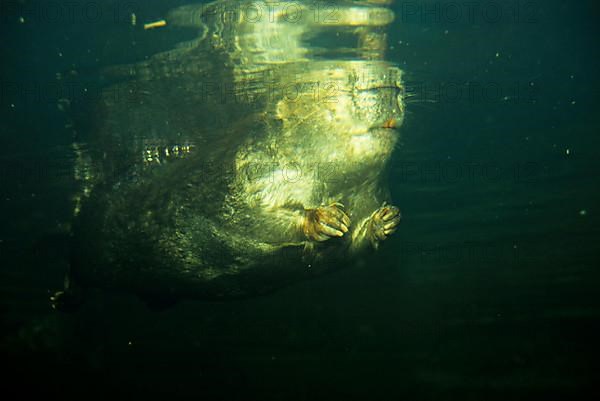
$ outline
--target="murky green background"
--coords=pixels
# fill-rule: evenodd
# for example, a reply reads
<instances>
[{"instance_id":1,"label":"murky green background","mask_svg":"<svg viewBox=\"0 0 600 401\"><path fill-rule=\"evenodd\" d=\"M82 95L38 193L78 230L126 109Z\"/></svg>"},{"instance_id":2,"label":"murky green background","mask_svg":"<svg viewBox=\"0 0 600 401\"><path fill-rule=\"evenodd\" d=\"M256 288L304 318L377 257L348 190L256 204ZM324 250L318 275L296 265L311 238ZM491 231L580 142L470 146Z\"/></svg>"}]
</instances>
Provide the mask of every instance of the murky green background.
<instances>
[{"instance_id":1,"label":"murky green background","mask_svg":"<svg viewBox=\"0 0 600 401\"><path fill-rule=\"evenodd\" d=\"M600 234L598 73L598 5L592 1L478 1L470 3L443 1L396 1L397 21L390 31L390 57L406 70L409 96L402 142L394 156L389 179L395 201L404 213L402 225L374 263L289 287L274 294L249 300L219 303L187 301L164 311L152 311L132 296L97 293L78 313L62 314L50 310L47 296L61 285L68 258L67 232L72 190L69 116L56 106L65 89L57 86L56 75L73 69L79 72L69 90L84 130L87 115L94 114L88 99L103 83L96 74L100 66L136 61L188 37L171 29L143 31L141 23L160 18L181 1L78 2L1 2L1 31L0 168L0 352L9 372L2 382L24 394L84 399L130 394L134 398L257 399L436 400L582 399L584 390L593 390L598 368ZM137 14L138 26L130 26L130 12Z\"/></svg>"}]
</instances>

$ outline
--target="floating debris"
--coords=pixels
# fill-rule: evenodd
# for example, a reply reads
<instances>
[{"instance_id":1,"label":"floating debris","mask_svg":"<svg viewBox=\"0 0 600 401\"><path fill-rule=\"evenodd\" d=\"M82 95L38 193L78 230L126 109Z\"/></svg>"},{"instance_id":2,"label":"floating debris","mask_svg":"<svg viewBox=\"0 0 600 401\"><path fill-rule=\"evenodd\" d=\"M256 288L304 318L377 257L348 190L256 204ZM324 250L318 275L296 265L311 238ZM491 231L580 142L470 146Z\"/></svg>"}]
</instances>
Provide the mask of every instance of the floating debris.
<instances>
[{"instance_id":1,"label":"floating debris","mask_svg":"<svg viewBox=\"0 0 600 401\"><path fill-rule=\"evenodd\" d=\"M153 22L144 24L144 28L145 30L152 29L160 27L163 27L167 25L167 22L163 19L164 20L160 20Z\"/></svg>"}]
</instances>

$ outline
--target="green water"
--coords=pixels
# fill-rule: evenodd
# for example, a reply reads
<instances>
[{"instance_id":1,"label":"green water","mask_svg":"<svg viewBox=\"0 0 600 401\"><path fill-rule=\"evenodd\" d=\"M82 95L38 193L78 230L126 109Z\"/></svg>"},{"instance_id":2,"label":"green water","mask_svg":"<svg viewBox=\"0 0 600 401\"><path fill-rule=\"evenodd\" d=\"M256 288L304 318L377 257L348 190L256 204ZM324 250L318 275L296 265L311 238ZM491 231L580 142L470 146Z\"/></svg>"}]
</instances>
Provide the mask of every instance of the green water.
<instances>
[{"instance_id":1,"label":"green water","mask_svg":"<svg viewBox=\"0 0 600 401\"><path fill-rule=\"evenodd\" d=\"M453 4L447 1L399 2L394 6L399 17L391 29L389 58L406 70L409 98L401 143L394 155L389 177L393 198L404 214L400 228L373 263L294 285L270 295L248 300L218 303L186 301L166 310L153 311L131 295L97 293L78 311L67 315L50 310L48 293L60 287L68 262L67 226L73 185L70 175L72 133L51 89L56 73L75 68L82 72L76 90L101 86L94 71L102 66L134 61L183 39L172 32L146 32L129 24L130 8L141 20L157 19L182 2L132 2L127 6L106 0L102 10L121 10L117 18L51 20L40 15L39 3L3 4L0 125L1 166L0 285L1 353L9 371L5 384L16 390L52 398L114 398L123 393L135 398L255 399L450 400L581 399L596 383L600 305L598 300L600 223L598 180L598 52L595 2L522 2L520 18L507 17L495 22L478 14L453 21L440 10ZM512 2L475 2L487 10L494 5L515 7ZM414 7L427 5L432 12L423 18ZM41 88L44 99L35 99L35 88Z\"/></svg>"}]
</instances>

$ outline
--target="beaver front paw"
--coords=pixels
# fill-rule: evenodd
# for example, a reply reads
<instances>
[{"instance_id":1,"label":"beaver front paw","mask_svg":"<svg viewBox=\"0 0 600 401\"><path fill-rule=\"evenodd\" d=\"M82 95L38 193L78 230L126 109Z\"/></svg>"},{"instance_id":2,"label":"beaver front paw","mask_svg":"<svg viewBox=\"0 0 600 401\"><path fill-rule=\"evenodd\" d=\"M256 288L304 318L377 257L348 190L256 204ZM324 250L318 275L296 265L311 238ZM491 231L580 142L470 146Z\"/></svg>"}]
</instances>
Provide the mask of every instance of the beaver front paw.
<instances>
[{"instance_id":1,"label":"beaver front paw","mask_svg":"<svg viewBox=\"0 0 600 401\"><path fill-rule=\"evenodd\" d=\"M328 206L323 206L313 209L306 210L306 214L303 226L304 233L308 239L321 242L334 237L341 237L347 232L350 225L350 219L343 210L344 206L340 203L334 203Z\"/></svg>"},{"instance_id":2,"label":"beaver front paw","mask_svg":"<svg viewBox=\"0 0 600 401\"><path fill-rule=\"evenodd\" d=\"M401 219L400 210L394 206L384 204L371 215L368 227L368 233L372 243L376 248L380 241L384 240L396 230Z\"/></svg>"}]
</instances>

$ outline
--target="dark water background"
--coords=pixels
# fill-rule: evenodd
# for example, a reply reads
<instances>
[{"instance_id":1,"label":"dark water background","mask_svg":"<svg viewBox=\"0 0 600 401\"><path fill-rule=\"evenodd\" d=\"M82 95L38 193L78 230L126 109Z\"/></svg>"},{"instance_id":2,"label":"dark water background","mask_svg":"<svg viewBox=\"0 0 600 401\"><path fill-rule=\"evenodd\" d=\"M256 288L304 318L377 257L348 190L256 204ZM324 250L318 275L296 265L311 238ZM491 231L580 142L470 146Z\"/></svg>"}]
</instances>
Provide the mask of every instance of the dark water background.
<instances>
[{"instance_id":1,"label":"dark water background","mask_svg":"<svg viewBox=\"0 0 600 401\"><path fill-rule=\"evenodd\" d=\"M390 180L394 199L405 216L398 233L387 243L376 263L289 287L267 297L225 303L185 302L165 311L153 311L133 297L101 294L74 314L58 314L49 309L48 294L60 287L67 264L68 245L62 233L67 230L74 186L70 177L72 129L66 127L69 115L57 109L56 74L73 69L80 71L70 97L85 116L83 89L93 90L101 85L94 73L101 66L139 60L182 39L181 33L169 30L143 31L140 24L163 16L180 1L74 2L74 14L66 14L65 2L2 2L0 137L0 311L2 363L10 370L2 387L52 398L103 398L130 395L136 398L255 399L313 400L318 399L496 400L590 398L598 375L600 228L598 75L598 4L593 1L476 1L474 10L459 2L439 1L397 2L398 19L390 31L390 58L406 69L410 97L401 145L393 158ZM138 17L137 28L128 23L132 10Z\"/></svg>"}]
</instances>

